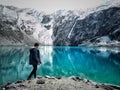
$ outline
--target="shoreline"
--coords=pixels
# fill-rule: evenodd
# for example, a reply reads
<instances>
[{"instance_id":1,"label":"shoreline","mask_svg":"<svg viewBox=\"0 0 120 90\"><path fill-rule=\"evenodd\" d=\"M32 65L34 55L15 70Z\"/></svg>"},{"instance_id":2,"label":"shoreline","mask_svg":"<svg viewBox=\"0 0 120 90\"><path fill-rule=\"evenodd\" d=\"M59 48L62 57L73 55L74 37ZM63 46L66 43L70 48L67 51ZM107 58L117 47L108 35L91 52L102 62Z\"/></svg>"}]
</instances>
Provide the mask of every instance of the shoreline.
<instances>
[{"instance_id":1,"label":"shoreline","mask_svg":"<svg viewBox=\"0 0 120 90\"><path fill-rule=\"evenodd\" d=\"M40 90L38 89L43 90L120 90L120 86L108 84L103 84L97 83L93 81L86 79L82 79L78 77L73 76L71 77L66 78L64 77L49 77L51 76L42 77L38 76L37 78L29 80L19 80L15 82L11 83L8 83L0 87L0 90Z\"/></svg>"},{"instance_id":2,"label":"shoreline","mask_svg":"<svg viewBox=\"0 0 120 90\"><path fill-rule=\"evenodd\" d=\"M67 45L61 46L49 45L39 45L42 46L48 46L61 47L68 47L66 46L71 47L79 47L83 46L90 47L120 47L120 44L115 44L117 45L113 44L102 44L104 45L100 44L101 45L97 44L80 44L75 46L71 45ZM32 45L0 45L1 46L16 46L14 47L21 46L25 46L29 47L30 46L34 46Z\"/></svg>"}]
</instances>

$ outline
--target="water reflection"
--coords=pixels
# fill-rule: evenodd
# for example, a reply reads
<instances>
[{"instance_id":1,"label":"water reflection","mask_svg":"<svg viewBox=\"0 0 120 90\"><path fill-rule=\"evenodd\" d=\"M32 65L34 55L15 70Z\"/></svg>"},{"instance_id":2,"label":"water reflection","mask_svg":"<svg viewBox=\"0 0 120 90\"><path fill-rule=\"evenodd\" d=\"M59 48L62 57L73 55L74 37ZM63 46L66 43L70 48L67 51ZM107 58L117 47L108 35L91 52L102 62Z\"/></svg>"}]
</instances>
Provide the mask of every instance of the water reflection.
<instances>
[{"instance_id":1,"label":"water reflection","mask_svg":"<svg viewBox=\"0 0 120 90\"><path fill-rule=\"evenodd\" d=\"M86 78L94 80L100 82L105 83L109 83L116 84L120 85L120 59L118 58L119 54L119 52L117 52L111 48L106 48L88 47L70 47L71 48L67 47L63 48L54 48L53 53L53 64L54 68L53 69L54 71L58 71L60 73L54 73L55 75L64 76L73 76L71 75L79 76L83 78Z\"/></svg>"},{"instance_id":2,"label":"water reflection","mask_svg":"<svg viewBox=\"0 0 120 90\"><path fill-rule=\"evenodd\" d=\"M21 76L25 75L24 72L25 74L27 69L26 67L28 66L26 60L27 62L28 55L28 51L23 47L0 47L0 76L1 74L0 79L0 84L2 84L10 81L14 81L18 79L23 79L23 77Z\"/></svg>"},{"instance_id":3,"label":"water reflection","mask_svg":"<svg viewBox=\"0 0 120 90\"><path fill-rule=\"evenodd\" d=\"M47 46L43 46L39 48L41 53L41 57L42 63L41 67L39 66L37 74L43 76L47 75L52 76L62 76L66 77L73 76L78 76L84 78L90 79L98 82L105 83L109 83L113 84L120 85L120 50L119 48L115 48L97 47L59 47ZM7 47L3 46L5 47L0 47L0 85L1 85L7 82L12 82L18 80L22 80L27 78L29 73L31 72L32 66L29 65L28 62L29 48L31 47Z\"/></svg>"}]
</instances>

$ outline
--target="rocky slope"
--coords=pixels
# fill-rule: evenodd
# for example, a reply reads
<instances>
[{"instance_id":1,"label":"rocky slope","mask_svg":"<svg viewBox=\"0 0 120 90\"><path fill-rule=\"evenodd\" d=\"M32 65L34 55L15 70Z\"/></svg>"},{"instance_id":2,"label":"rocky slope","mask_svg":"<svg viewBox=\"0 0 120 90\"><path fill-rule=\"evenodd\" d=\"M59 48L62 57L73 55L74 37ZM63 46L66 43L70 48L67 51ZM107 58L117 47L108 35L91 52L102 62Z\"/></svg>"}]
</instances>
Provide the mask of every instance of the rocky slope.
<instances>
[{"instance_id":1,"label":"rocky slope","mask_svg":"<svg viewBox=\"0 0 120 90\"><path fill-rule=\"evenodd\" d=\"M1 90L120 90L120 87L116 86L109 85L99 84L96 83L88 80L86 79L81 79L78 77L62 78L46 77L38 77L38 78L31 80L22 81L18 81L14 83L9 83L1 87Z\"/></svg>"},{"instance_id":2,"label":"rocky slope","mask_svg":"<svg viewBox=\"0 0 120 90\"><path fill-rule=\"evenodd\" d=\"M72 11L70 11L60 10L48 15L43 12L39 12L33 9L27 9L29 8L22 9L11 6L6 6L0 5L0 45L30 45L34 43L34 42L38 42L44 45L55 45L59 46L66 45L73 45L77 46L82 44L83 45L115 45L119 46L120 44L119 42L120 40L120 1L116 0L112 1L110 1L100 6L93 9L89 9L85 11L78 10Z\"/></svg>"},{"instance_id":3,"label":"rocky slope","mask_svg":"<svg viewBox=\"0 0 120 90\"><path fill-rule=\"evenodd\" d=\"M53 32L54 37L55 35L55 40L53 41L54 45L77 45L75 46L83 44L86 45L88 45L92 44L97 45L95 44L104 45L109 44L113 45L113 43L117 45L120 45L119 43L120 39L120 7L119 7L120 5L114 6L113 7L109 5L108 6L107 8L106 6L100 7L95 9L90 12L91 11L84 12L78 16L74 16L74 18L71 18L68 20L66 22L64 18L59 20L59 21L56 21L57 25L54 25ZM60 18L56 19L58 20Z\"/></svg>"}]
</instances>

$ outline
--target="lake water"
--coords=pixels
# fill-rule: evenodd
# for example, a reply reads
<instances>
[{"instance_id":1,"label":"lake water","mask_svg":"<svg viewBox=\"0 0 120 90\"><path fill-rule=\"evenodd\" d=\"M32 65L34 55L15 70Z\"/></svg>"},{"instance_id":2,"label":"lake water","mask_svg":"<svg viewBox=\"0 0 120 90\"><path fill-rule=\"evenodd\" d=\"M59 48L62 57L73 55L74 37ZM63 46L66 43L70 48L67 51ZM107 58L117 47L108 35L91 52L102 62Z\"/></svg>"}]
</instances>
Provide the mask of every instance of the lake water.
<instances>
[{"instance_id":1,"label":"lake water","mask_svg":"<svg viewBox=\"0 0 120 90\"><path fill-rule=\"evenodd\" d=\"M120 48L96 47L83 47L85 46L77 47L62 47L46 46L42 46L39 48L41 57L42 65L40 66L38 66L37 75L44 76L48 75L49 76L55 76L59 77L60 76L64 77L77 76L95 81L101 83L105 83L117 85L120 85ZM19 80L23 80L27 79L28 76L32 69L32 66L28 64L29 50L30 47L15 46L17 47L9 46L1 46L0 49L0 85L2 85L8 82L13 82Z\"/></svg>"}]
</instances>

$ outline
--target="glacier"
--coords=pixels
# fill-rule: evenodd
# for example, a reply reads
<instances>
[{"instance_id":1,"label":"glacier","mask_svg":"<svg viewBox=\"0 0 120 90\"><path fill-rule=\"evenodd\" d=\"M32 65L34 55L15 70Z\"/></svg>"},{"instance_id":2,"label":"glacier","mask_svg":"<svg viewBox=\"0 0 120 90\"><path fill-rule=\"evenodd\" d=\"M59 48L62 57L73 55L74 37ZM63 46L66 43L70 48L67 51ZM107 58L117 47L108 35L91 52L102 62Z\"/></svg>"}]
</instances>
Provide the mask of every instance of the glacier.
<instances>
[{"instance_id":1,"label":"glacier","mask_svg":"<svg viewBox=\"0 0 120 90\"><path fill-rule=\"evenodd\" d=\"M19 8L12 6L10 6L0 5L0 45L33 45L33 43L38 42L42 45L64 46L71 46L88 45L92 45L119 46L120 44L120 2L117 0L113 0L115 1L109 1L103 5L101 5L97 7L85 10L59 10L50 14L43 12L44 11L39 12L36 10L28 8ZM107 41L106 39L107 36Z\"/></svg>"}]
</instances>

